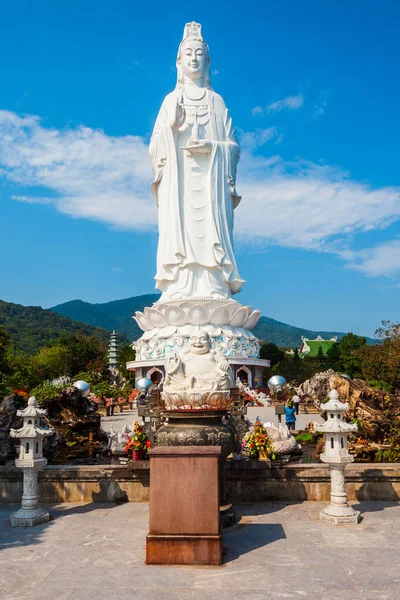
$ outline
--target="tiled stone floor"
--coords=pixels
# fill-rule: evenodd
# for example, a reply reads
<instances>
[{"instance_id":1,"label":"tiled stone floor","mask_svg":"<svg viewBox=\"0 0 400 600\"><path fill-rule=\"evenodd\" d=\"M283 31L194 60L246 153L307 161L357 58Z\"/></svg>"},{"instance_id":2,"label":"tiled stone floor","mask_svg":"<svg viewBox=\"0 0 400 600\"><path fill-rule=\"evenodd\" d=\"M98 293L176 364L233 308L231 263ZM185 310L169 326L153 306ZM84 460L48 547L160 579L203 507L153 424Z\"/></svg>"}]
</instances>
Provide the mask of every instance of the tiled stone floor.
<instances>
[{"instance_id":1,"label":"tiled stone floor","mask_svg":"<svg viewBox=\"0 0 400 600\"><path fill-rule=\"evenodd\" d=\"M296 504L268 503L236 506L241 522L224 534L224 565L220 567L169 567L144 565L145 539L148 527L148 504L92 504L80 505L64 504L50 507L53 520L46 524L29 529L11 529L7 517L16 507L12 505L0 505L0 599L47 600L129 600L136 599L223 600L306 599L321 600L400 600L400 505L395 503L367 502L356 505L362 511L363 521L357 526L336 527L319 521L318 512L326 503L305 502Z\"/></svg>"}]
</instances>

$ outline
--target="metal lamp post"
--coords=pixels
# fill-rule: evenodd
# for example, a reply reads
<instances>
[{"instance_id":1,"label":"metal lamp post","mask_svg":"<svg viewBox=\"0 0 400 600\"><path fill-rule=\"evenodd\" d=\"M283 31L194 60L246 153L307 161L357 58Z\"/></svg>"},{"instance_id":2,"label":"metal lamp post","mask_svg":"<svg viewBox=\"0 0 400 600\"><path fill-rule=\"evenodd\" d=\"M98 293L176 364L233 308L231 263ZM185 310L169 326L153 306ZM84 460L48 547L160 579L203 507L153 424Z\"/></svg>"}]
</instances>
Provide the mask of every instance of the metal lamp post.
<instances>
[{"instance_id":1,"label":"metal lamp post","mask_svg":"<svg viewBox=\"0 0 400 600\"><path fill-rule=\"evenodd\" d=\"M320 457L321 461L329 464L331 477L331 504L320 512L320 519L336 525L341 524L356 524L359 522L360 512L353 509L348 503L345 482L344 470L346 465L354 461L354 457L348 452L348 435L358 429L356 424L348 423L343 420L343 414L348 408L348 404L340 402L337 390L331 390L329 396L329 401L321 406L319 410L327 412L327 420L318 430L324 433L325 443L325 448L324 452Z\"/></svg>"},{"instance_id":2,"label":"metal lamp post","mask_svg":"<svg viewBox=\"0 0 400 600\"><path fill-rule=\"evenodd\" d=\"M17 411L17 415L23 417L23 426L19 429L11 429L10 436L20 439L20 446L19 457L15 462L16 466L22 469L23 473L23 494L21 504L21 508L10 516L10 522L12 526L19 527L32 526L49 521L50 517L49 513L43 508L39 506L38 471L44 467L47 463L47 459L43 457L43 439L53 433L53 430L47 427L42 427L40 423L40 418L46 415L48 411L37 408L37 402L35 397L29 397L27 408Z\"/></svg>"}]
</instances>

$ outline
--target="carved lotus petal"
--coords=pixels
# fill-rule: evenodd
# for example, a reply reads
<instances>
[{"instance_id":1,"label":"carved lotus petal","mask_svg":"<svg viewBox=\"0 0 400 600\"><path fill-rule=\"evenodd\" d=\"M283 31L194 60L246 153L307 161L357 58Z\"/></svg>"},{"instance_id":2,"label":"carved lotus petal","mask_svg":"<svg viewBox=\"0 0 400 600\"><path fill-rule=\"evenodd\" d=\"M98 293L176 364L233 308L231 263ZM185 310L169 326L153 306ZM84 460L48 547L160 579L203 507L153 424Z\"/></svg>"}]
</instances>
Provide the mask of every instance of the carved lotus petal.
<instances>
[{"instance_id":1,"label":"carved lotus petal","mask_svg":"<svg viewBox=\"0 0 400 600\"><path fill-rule=\"evenodd\" d=\"M140 328L144 331L149 331L154 328L152 324L151 324L143 313L139 311L138 310L135 314L134 318Z\"/></svg>"},{"instance_id":2,"label":"carved lotus petal","mask_svg":"<svg viewBox=\"0 0 400 600\"><path fill-rule=\"evenodd\" d=\"M217 327L213 325L207 324L203 326L205 331L212 337L218 337L221 333L221 327Z\"/></svg>"},{"instance_id":3,"label":"carved lotus petal","mask_svg":"<svg viewBox=\"0 0 400 600\"><path fill-rule=\"evenodd\" d=\"M170 325L179 326L183 325L187 323L187 319L184 311L178 306L168 306L165 311L165 317Z\"/></svg>"},{"instance_id":4,"label":"carved lotus petal","mask_svg":"<svg viewBox=\"0 0 400 600\"><path fill-rule=\"evenodd\" d=\"M234 303L228 303L217 307L212 313L210 319L210 324L218 326L224 325L228 324L234 312L237 308Z\"/></svg>"},{"instance_id":5,"label":"carved lotus petal","mask_svg":"<svg viewBox=\"0 0 400 600\"><path fill-rule=\"evenodd\" d=\"M237 309L230 320L229 323L232 327L241 327L247 321L249 314L251 310L251 307L247 306L245 306Z\"/></svg>"},{"instance_id":6,"label":"carved lotus petal","mask_svg":"<svg viewBox=\"0 0 400 600\"><path fill-rule=\"evenodd\" d=\"M168 326L160 329L156 332L159 339L169 338L171 336L176 332L177 328L178 327L170 325Z\"/></svg>"},{"instance_id":7,"label":"carved lotus petal","mask_svg":"<svg viewBox=\"0 0 400 600\"><path fill-rule=\"evenodd\" d=\"M243 326L244 328L249 330L253 329L259 320L261 316L261 314L259 310L254 310L250 315L246 321Z\"/></svg>"},{"instance_id":8,"label":"carved lotus petal","mask_svg":"<svg viewBox=\"0 0 400 600\"><path fill-rule=\"evenodd\" d=\"M140 339L146 341L150 340L151 339L157 335L158 331L156 328L152 328L150 331L146 331L142 336Z\"/></svg>"},{"instance_id":9,"label":"carved lotus petal","mask_svg":"<svg viewBox=\"0 0 400 600\"><path fill-rule=\"evenodd\" d=\"M151 322L152 326L160 329L168 326L168 323L166 319L160 311L154 308L148 308L146 307L144 311L145 313L146 318Z\"/></svg>"},{"instance_id":10,"label":"carved lotus petal","mask_svg":"<svg viewBox=\"0 0 400 600\"><path fill-rule=\"evenodd\" d=\"M207 304L199 304L191 307L188 311L188 322L192 325L196 325L200 326L209 323L210 312Z\"/></svg>"},{"instance_id":11,"label":"carved lotus petal","mask_svg":"<svg viewBox=\"0 0 400 600\"><path fill-rule=\"evenodd\" d=\"M223 335L227 337L228 339L232 339L241 338L243 335L243 331L237 328L231 328L228 326L222 328Z\"/></svg>"}]
</instances>

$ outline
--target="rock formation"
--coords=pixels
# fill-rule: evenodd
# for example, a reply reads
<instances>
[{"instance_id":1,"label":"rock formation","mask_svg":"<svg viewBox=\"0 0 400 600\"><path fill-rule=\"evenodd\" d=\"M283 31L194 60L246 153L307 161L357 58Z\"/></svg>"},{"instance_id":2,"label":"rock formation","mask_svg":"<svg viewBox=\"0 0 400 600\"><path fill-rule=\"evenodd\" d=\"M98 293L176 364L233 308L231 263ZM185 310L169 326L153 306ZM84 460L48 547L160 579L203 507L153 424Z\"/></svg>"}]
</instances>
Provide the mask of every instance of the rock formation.
<instances>
[{"instance_id":1,"label":"rock formation","mask_svg":"<svg viewBox=\"0 0 400 600\"><path fill-rule=\"evenodd\" d=\"M16 417L17 409L21 408L18 402L18 397L12 394L4 398L4 399L0 404L0 464L5 464L9 460L15 458L15 454L14 450L15 442L10 436L9 432L11 427L15 427L20 425L21 419L22 418Z\"/></svg>"},{"instance_id":2,"label":"rock formation","mask_svg":"<svg viewBox=\"0 0 400 600\"><path fill-rule=\"evenodd\" d=\"M324 403L331 389L336 389L339 393L341 401L349 404L349 408L345 415L346 419L351 420L357 419L360 426L360 435L369 442L382 442L389 439L393 433L393 426L399 417L400 403L398 398L383 391L371 387L364 381L360 379L349 380L333 370L327 370L314 376L300 385L298 392L300 396L307 395L318 409Z\"/></svg>"},{"instance_id":3,"label":"rock formation","mask_svg":"<svg viewBox=\"0 0 400 600\"><path fill-rule=\"evenodd\" d=\"M72 387L60 391L59 396L55 399L43 401L40 406L48 411L46 419L54 430L56 432L44 442L44 455L50 462L67 463L76 458L88 459L91 454L95 454L94 450L107 442L106 437L100 426L100 417L97 405L83 395L77 388ZM18 396L10 395L4 399L0 406L0 464L4 464L9 460L15 458L15 442L10 436L9 432L11 428L19 428L21 419L17 415L17 409L24 408L24 404Z\"/></svg>"}]
</instances>

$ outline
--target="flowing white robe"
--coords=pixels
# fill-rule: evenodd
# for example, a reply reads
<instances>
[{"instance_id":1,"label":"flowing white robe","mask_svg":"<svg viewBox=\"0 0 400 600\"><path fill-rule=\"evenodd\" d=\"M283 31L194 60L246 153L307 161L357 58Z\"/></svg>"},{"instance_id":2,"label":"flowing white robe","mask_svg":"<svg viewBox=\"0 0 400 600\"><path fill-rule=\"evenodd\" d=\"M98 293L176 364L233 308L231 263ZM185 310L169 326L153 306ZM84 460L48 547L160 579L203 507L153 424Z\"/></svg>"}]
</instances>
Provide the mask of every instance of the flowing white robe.
<instances>
[{"instance_id":1,"label":"flowing white robe","mask_svg":"<svg viewBox=\"0 0 400 600\"><path fill-rule=\"evenodd\" d=\"M236 171L240 151L228 111L222 97L208 89L203 103L208 104L209 116L208 123L200 137L214 143L210 155L192 155L189 160L194 164L190 173L183 171L188 169L188 156L181 148L182 141L191 137L182 133L187 124L175 133L170 125L175 119L177 100L182 98L182 90L176 89L165 98L157 118L150 144L150 150L155 178L151 187L158 209L159 239L157 259L156 287L163 291L162 301L178 298L205 297L228 298L239 291L244 282L239 275L233 249L233 211L240 201L235 189ZM198 160L197 171L201 172L205 184L199 196L197 190L192 191L186 181L193 181L196 174L196 160ZM204 221L196 223L196 219Z\"/></svg>"}]
</instances>

